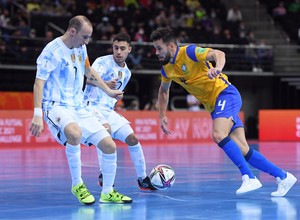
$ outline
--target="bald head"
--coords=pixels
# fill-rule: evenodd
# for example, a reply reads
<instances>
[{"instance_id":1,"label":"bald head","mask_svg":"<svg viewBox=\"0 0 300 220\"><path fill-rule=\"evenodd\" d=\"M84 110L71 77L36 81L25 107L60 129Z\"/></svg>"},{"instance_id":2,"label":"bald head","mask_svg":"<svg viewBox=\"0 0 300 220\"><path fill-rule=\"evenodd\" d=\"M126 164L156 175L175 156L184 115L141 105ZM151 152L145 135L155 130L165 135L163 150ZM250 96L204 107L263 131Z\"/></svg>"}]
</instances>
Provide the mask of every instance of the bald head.
<instances>
[{"instance_id":1,"label":"bald head","mask_svg":"<svg viewBox=\"0 0 300 220\"><path fill-rule=\"evenodd\" d=\"M90 26L92 26L92 25L89 19L86 17L82 15L80 15L73 17L69 22L68 29L73 28L77 31L80 31L84 23L86 23Z\"/></svg>"}]
</instances>

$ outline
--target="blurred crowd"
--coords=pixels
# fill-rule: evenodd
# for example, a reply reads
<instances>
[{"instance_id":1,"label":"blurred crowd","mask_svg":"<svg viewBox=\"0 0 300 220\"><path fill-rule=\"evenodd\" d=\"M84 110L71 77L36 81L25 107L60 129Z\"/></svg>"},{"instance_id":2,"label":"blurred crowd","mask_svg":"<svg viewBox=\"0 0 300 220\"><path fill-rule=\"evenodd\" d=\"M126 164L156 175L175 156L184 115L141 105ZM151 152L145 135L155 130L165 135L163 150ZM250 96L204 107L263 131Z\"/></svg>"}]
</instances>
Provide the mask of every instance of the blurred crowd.
<instances>
[{"instance_id":1,"label":"blurred crowd","mask_svg":"<svg viewBox=\"0 0 300 220\"><path fill-rule=\"evenodd\" d=\"M259 0L267 6L267 10L273 19L276 25L280 25L282 28L288 35L291 40L292 41L297 43L300 44L300 26L299 22L300 18L300 0Z\"/></svg>"},{"instance_id":2,"label":"blurred crowd","mask_svg":"<svg viewBox=\"0 0 300 220\"><path fill-rule=\"evenodd\" d=\"M159 26L167 25L173 28L177 34L179 43L199 43L252 45L264 45L264 40L257 40L252 30L246 27L243 21L243 16L237 4L231 5L227 7L223 0L212 0L208 1L200 0L179 0L175 1L155 0L89 0L85 1L77 0L0 0L0 26L1 30L0 51L8 57L26 58L25 63L33 57L35 51L43 47L46 42L61 34L55 30L51 30L45 29L47 22L53 20L57 26L64 30L70 17L77 14L84 14L92 21L94 26L93 41L109 41L117 32L125 32L129 34L134 42L141 43L149 41L149 36L152 30ZM151 59L154 53L150 50L145 51L144 47L139 46L135 46L132 53L129 57L129 62L133 68L143 68L143 59ZM249 49L244 51L246 61L250 63L253 71L262 71L261 62L261 56L266 56L271 60L272 54L265 51L259 55L257 49ZM26 41L26 38L32 39L37 38L43 39L34 43ZM109 47L107 53L111 52ZM233 52L229 50L228 53Z\"/></svg>"}]
</instances>

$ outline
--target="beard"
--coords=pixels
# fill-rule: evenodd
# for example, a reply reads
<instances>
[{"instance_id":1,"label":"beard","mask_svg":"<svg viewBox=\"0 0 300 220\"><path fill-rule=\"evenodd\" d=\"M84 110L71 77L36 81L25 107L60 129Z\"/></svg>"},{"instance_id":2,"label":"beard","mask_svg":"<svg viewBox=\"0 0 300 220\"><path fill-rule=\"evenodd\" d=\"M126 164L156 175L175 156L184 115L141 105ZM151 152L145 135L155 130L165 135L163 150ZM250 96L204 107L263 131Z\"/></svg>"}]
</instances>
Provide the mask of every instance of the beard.
<instances>
[{"instance_id":1,"label":"beard","mask_svg":"<svg viewBox=\"0 0 300 220\"><path fill-rule=\"evenodd\" d=\"M165 57L162 61L160 61L162 65L165 65L169 63L171 58L171 55L169 51L168 51Z\"/></svg>"}]
</instances>

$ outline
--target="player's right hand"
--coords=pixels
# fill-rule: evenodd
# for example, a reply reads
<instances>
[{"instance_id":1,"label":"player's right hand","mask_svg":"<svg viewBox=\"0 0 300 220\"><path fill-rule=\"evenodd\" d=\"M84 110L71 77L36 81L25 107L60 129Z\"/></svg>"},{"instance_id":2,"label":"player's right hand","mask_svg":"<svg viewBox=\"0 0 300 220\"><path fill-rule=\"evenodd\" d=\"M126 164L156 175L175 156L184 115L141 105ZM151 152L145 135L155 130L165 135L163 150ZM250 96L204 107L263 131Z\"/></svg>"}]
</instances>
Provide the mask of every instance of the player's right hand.
<instances>
[{"instance_id":1,"label":"player's right hand","mask_svg":"<svg viewBox=\"0 0 300 220\"><path fill-rule=\"evenodd\" d=\"M216 77L220 74L221 74L221 70L219 70L215 68L210 68L208 71L207 75L209 79L212 79Z\"/></svg>"},{"instance_id":2,"label":"player's right hand","mask_svg":"<svg viewBox=\"0 0 300 220\"><path fill-rule=\"evenodd\" d=\"M162 116L161 118L160 116L160 126L163 132L167 135L171 134L171 133L168 128L168 120L166 116Z\"/></svg>"},{"instance_id":3,"label":"player's right hand","mask_svg":"<svg viewBox=\"0 0 300 220\"><path fill-rule=\"evenodd\" d=\"M42 117L34 116L33 115L32 121L30 125L30 131L33 136L39 137L42 132L44 128L43 123L43 119Z\"/></svg>"},{"instance_id":4,"label":"player's right hand","mask_svg":"<svg viewBox=\"0 0 300 220\"><path fill-rule=\"evenodd\" d=\"M110 81L105 81L105 82L110 89L116 89L117 84L118 80L116 77L115 79L113 79Z\"/></svg>"}]
</instances>

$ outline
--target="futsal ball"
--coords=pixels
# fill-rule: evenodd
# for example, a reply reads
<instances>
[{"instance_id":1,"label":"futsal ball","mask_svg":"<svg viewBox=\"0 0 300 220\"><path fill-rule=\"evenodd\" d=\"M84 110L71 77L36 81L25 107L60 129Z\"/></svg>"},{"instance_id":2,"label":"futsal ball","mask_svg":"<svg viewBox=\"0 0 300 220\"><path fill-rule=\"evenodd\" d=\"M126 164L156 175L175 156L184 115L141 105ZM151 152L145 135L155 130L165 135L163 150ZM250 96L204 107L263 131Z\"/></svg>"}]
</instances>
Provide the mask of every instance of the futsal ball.
<instances>
[{"instance_id":1,"label":"futsal ball","mask_svg":"<svg viewBox=\"0 0 300 220\"><path fill-rule=\"evenodd\" d=\"M152 169L152 170L149 176L151 182L153 186L157 189L162 190L170 188L174 183L176 178L173 168L165 164L161 164L156 166Z\"/></svg>"}]
</instances>

